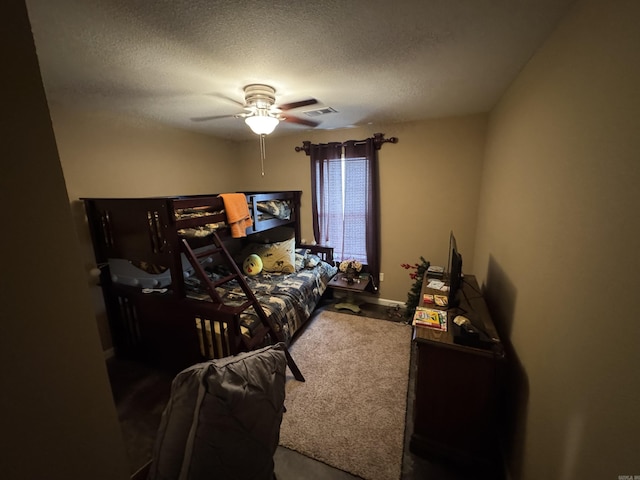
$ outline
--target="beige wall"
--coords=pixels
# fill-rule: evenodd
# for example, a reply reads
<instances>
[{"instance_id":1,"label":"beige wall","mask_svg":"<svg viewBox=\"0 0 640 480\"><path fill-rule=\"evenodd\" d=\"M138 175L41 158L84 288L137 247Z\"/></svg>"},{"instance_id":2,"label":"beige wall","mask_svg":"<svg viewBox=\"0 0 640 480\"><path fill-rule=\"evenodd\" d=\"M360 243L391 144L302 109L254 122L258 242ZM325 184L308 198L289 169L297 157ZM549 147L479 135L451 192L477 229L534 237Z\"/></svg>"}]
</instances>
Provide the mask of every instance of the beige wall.
<instances>
[{"instance_id":1,"label":"beige wall","mask_svg":"<svg viewBox=\"0 0 640 480\"><path fill-rule=\"evenodd\" d=\"M52 105L51 114L70 199L75 200L82 197L139 197L210 193L232 188L237 181L234 164L237 157L238 143L164 126L149 121L104 113L71 111Z\"/></svg>"},{"instance_id":2,"label":"beige wall","mask_svg":"<svg viewBox=\"0 0 640 480\"><path fill-rule=\"evenodd\" d=\"M0 33L0 43L11 48L0 48L2 113L0 136L3 154L0 181L0 196L3 207L3 233L0 237L0 249L3 253L0 293L0 420L1 430L0 477L10 479L127 479L129 472L116 413L112 398L70 210L63 175L56 148L24 3L20 0L3 2Z\"/></svg>"},{"instance_id":3,"label":"beige wall","mask_svg":"<svg viewBox=\"0 0 640 480\"><path fill-rule=\"evenodd\" d=\"M614 479L621 475L640 475L639 445L640 419L637 410L640 403L639 366L640 312L635 296L638 285L640 220L636 211L640 201L640 134L640 59L640 2L618 1L580 1L518 78L490 117L475 256L474 270L482 276L497 319L512 345L510 399L518 403L509 416L516 419L507 442L513 479Z\"/></svg>"},{"instance_id":4,"label":"beige wall","mask_svg":"<svg viewBox=\"0 0 640 480\"><path fill-rule=\"evenodd\" d=\"M405 302L412 282L401 264L418 262L421 256L435 264L446 265L449 245L449 232L453 230L464 258L465 268L470 274L473 258L482 161L487 116L482 114L455 118L448 118L366 128L305 132L300 134L267 138L266 149L265 176L261 178L258 140L242 143L242 153L245 188L259 190L298 189L303 191L302 202L302 237L309 240L313 238L311 216L310 169L308 156L293 149L307 139L315 143L367 138L377 132L385 133L386 137L398 137L398 144L384 144L379 152L381 185L382 272L386 275L380 286L380 298Z\"/></svg>"}]
</instances>

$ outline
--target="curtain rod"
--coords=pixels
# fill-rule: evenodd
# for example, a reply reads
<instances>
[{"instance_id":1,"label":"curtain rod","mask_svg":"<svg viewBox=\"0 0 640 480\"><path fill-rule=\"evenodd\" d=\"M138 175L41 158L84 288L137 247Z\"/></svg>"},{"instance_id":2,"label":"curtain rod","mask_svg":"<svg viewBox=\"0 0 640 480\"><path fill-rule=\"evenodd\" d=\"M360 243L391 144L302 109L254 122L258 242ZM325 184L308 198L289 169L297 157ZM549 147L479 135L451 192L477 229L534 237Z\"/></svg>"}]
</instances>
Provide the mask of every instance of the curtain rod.
<instances>
[{"instance_id":1,"label":"curtain rod","mask_svg":"<svg viewBox=\"0 0 640 480\"><path fill-rule=\"evenodd\" d=\"M384 138L384 133L374 133L372 139L373 139L375 148L378 150L381 148L384 143L392 143L394 144L398 142L398 138L396 137ZM303 141L303 147L298 146L294 147L296 152L305 151L306 155L310 155L311 141ZM364 139L359 141L355 141L355 143L366 141ZM343 146L350 142L345 142L341 144Z\"/></svg>"}]
</instances>

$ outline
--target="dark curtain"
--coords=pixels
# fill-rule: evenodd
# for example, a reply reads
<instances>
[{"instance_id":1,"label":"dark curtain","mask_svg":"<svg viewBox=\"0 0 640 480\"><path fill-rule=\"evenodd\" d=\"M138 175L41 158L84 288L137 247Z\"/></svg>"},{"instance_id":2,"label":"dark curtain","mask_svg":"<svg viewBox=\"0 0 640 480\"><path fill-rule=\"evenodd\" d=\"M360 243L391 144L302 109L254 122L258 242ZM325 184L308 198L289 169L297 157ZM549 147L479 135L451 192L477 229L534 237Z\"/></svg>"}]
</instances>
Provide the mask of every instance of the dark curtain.
<instances>
[{"instance_id":1,"label":"dark curtain","mask_svg":"<svg viewBox=\"0 0 640 480\"><path fill-rule=\"evenodd\" d=\"M326 231L326 228L321 228L320 219L325 218L324 214L324 210L326 206L323 201L325 194L323 187L325 183L323 176L327 174L327 169L323 168L325 163L329 161L340 161L342 153L342 144L334 142L327 144L310 144L309 153L311 160L312 209L313 217L313 228L314 238L321 244L326 243L326 238L322 238L322 232Z\"/></svg>"}]
</instances>

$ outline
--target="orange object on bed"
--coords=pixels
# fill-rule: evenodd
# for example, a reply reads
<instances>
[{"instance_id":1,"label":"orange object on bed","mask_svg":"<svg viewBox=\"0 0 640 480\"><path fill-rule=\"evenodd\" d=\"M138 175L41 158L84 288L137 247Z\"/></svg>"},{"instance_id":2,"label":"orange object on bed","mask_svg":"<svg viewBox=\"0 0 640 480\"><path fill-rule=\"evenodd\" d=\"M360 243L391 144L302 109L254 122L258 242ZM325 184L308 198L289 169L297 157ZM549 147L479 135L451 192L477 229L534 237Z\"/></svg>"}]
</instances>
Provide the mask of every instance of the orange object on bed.
<instances>
[{"instance_id":1,"label":"orange object on bed","mask_svg":"<svg viewBox=\"0 0 640 480\"><path fill-rule=\"evenodd\" d=\"M242 193L227 193L219 195L223 200L228 223L231 231L231 236L234 238L246 237L246 229L252 226L253 222L250 215L247 203L246 196Z\"/></svg>"}]
</instances>

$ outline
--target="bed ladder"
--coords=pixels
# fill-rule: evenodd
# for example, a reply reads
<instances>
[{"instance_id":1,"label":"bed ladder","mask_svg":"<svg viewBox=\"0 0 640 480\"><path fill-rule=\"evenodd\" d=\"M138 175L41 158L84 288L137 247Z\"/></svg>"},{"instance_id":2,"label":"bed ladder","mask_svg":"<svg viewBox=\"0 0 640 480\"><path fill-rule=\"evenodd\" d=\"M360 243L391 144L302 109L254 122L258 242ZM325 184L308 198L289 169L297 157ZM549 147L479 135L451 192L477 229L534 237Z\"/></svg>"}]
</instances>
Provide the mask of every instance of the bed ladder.
<instances>
[{"instance_id":1,"label":"bed ladder","mask_svg":"<svg viewBox=\"0 0 640 480\"><path fill-rule=\"evenodd\" d=\"M220 309L239 319L239 314L252 307L261 321L261 327L253 335L249 341L243 340L246 350L252 350L263 341L267 334L272 333L278 342L285 342L282 332L276 327L271 319L266 314L245 279L243 274L216 232L211 233L213 241L211 247L195 252L191 248L186 239L182 239L183 248L185 255L195 270L196 275L205 287L213 302L220 306ZM217 253L222 254L232 273L216 281L212 281L206 273L200 263L198 258L204 258ZM225 305L215 288L236 279L247 298L247 301L237 306ZM296 380L303 382L306 381L286 347L284 349L287 363Z\"/></svg>"}]
</instances>

